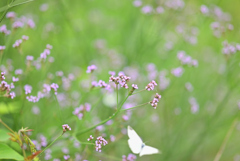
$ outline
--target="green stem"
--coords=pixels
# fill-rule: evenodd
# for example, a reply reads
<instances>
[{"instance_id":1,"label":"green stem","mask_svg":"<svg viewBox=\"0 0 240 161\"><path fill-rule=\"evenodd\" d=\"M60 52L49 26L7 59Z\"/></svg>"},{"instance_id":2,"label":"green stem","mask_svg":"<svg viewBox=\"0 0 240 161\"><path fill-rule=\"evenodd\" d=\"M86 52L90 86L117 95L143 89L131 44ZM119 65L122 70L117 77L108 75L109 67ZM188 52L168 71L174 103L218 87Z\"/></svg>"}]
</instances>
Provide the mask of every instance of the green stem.
<instances>
[{"instance_id":1,"label":"green stem","mask_svg":"<svg viewBox=\"0 0 240 161\"><path fill-rule=\"evenodd\" d=\"M22 145L21 147L23 154L24 158L27 158L26 155L25 151Z\"/></svg>"},{"instance_id":2,"label":"green stem","mask_svg":"<svg viewBox=\"0 0 240 161\"><path fill-rule=\"evenodd\" d=\"M116 84L116 88L117 96L117 110L118 108L118 84Z\"/></svg>"},{"instance_id":3,"label":"green stem","mask_svg":"<svg viewBox=\"0 0 240 161\"><path fill-rule=\"evenodd\" d=\"M94 143L82 142L80 142L80 144L85 145L96 145Z\"/></svg>"},{"instance_id":4,"label":"green stem","mask_svg":"<svg viewBox=\"0 0 240 161\"><path fill-rule=\"evenodd\" d=\"M8 126L0 119L0 123L2 123L7 129L13 133L16 133Z\"/></svg>"},{"instance_id":5,"label":"green stem","mask_svg":"<svg viewBox=\"0 0 240 161\"><path fill-rule=\"evenodd\" d=\"M142 107L141 106L149 104L149 102L145 103L144 103L133 107L121 110L121 112L133 109L138 107Z\"/></svg>"},{"instance_id":6,"label":"green stem","mask_svg":"<svg viewBox=\"0 0 240 161\"><path fill-rule=\"evenodd\" d=\"M39 155L39 156L47 149L55 142L64 134L64 132L60 135L50 144L43 150L41 152Z\"/></svg>"},{"instance_id":7,"label":"green stem","mask_svg":"<svg viewBox=\"0 0 240 161\"><path fill-rule=\"evenodd\" d=\"M237 119L233 119L235 120L233 121L231 126L227 133L226 137L225 137L223 142L217 154L214 159L214 161L219 161L225 148L228 141L234 129L235 128L238 121L238 118L235 118Z\"/></svg>"},{"instance_id":8,"label":"green stem","mask_svg":"<svg viewBox=\"0 0 240 161\"><path fill-rule=\"evenodd\" d=\"M91 127L76 134L76 136L79 136L97 127L98 126L99 126L116 117L118 113L119 113L123 105L130 95L128 94L127 96L123 101L117 110L113 115L97 124L92 126L93 127Z\"/></svg>"},{"instance_id":9,"label":"green stem","mask_svg":"<svg viewBox=\"0 0 240 161\"><path fill-rule=\"evenodd\" d=\"M141 92L146 91L146 89L142 89L142 90L136 92L131 95L133 95Z\"/></svg>"}]
</instances>

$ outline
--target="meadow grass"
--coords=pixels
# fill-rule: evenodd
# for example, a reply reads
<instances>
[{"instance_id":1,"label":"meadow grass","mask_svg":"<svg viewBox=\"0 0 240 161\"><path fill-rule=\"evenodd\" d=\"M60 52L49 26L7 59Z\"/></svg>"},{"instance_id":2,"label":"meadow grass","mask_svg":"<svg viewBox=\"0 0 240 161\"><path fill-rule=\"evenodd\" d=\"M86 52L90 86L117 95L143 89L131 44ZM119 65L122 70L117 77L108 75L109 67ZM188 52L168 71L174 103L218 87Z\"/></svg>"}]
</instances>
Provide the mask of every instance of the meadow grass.
<instances>
[{"instance_id":1,"label":"meadow grass","mask_svg":"<svg viewBox=\"0 0 240 161\"><path fill-rule=\"evenodd\" d=\"M185 0L182 6L175 0L156 1L158 0L142 0L142 5L136 8L131 0L111 0L99 1L95 0L77 1L58 0L46 1L7 0L0 2L0 10L2 18L0 26L6 25L11 34L0 33L0 46L5 46L4 51L0 50L1 60L0 72L5 72L5 81L11 84L13 75L20 80L14 84L15 99L6 98L2 89L0 96L0 118L8 127L17 132L23 127L35 130L30 133L26 133L34 144L46 143L45 147L40 144L37 150L48 148L39 155L41 160L51 160L58 158L63 161L65 156L70 155L69 160L78 160L76 155L80 155L83 160L122 160L122 156L132 153L127 142L128 138L126 131L128 125L134 128L137 132L148 145L158 148L162 153L137 158L136 160L193 161L211 160L218 161L240 160L240 148L238 144L240 132L239 115L239 83L240 37L240 24L239 9L240 1L232 0L227 1L219 0L208 1L204 0L193 1ZM128 83L129 89L121 88L116 88L113 82L109 83L109 71L113 71L117 74L122 71L131 78ZM50 91L36 102L29 101L26 96L35 95L43 89L43 84L49 85ZM96 152L94 142L98 136L102 136L109 142L100 152ZM18 18L23 17L18 21L24 21L24 26L17 28L11 27L17 19L5 18L8 12L14 12ZM23 156L22 150L19 145L9 140L0 140L1 143L5 143ZM87 108L86 102L91 105L91 110L83 110L81 118L73 114L77 107ZM104 80L110 87L97 87L91 88L92 81ZM150 104L157 92L161 97L155 110ZM29 40L23 41L20 47L12 47L16 40L22 39L23 35L29 36ZM151 80L156 80L158 85L151 91L144 90ZM46 59L41 57L47 44L51 45L50 53ZM181 59L177 57L182 50L191 58L190 62L185 59ZM63 134L62 124L68 124L72 129ZM96 65L97 69L90 73L86 73L89 65ZM25 94L24 85L29 85L33 88L29 94ZM129 95L133 83L139 87L134 91L133 95ZM59 87L56 95L51 83L56 83ZM15 69L23 69L23 74L19 75L15 74ZM0 123L0 130L7 133L8 129ZM32 29L28 24L28 20L33 20L35 25ZM157 13L159 5L163 7L164 13ZM34 56L34 61L26 60L27 55ZM26 149L26 156L31 155L30 149ZM208 11L201 9L201 5L206 5ZM90 135L95 138L91 141L87 141ZM193 64L193 60L197 60L197 64ZM125 109L141 105L132 109ZM143 9L148 5L152 7Z\"/></svg>"}]
</instances>

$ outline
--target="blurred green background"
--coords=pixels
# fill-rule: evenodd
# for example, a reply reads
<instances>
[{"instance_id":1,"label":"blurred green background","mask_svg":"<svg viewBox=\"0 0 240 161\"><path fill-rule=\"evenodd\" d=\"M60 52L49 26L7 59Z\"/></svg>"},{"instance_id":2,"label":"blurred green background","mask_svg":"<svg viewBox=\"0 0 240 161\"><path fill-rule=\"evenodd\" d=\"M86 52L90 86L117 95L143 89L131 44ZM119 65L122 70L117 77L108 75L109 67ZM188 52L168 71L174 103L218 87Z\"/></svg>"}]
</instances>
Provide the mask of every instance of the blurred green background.
<instances>
[{"instance_id":1,"label":"blurred green background","mask_svg":"<svg viewBox=\"0 0 240 161\"><path fill-rule=\"evenodd\" d=\"M177 9L170 8L166 5L169 0L142 0L142 6L138 7L134 6L132 0L107 0L103 1L95 0L78 1L58 0L42 0L27 3L8 9L14 11L18 17L25 16L34 20L36 26L32 29L25 27L17 29L11 29L12 22L8 19L4 18L0 25L6 24L7 28L11 30L11 34L6 36L0 34L0 45L6 45L1 64L7 66L7 59L12 59L13 69L26 69L25 60L27 55L33 55L36 59L45 48L47 43L53 46L50 56L54 57L54 63L47 63L39 70L34 69L21 78L19 84L20 93L14 100L0 97L0 116L8 125L16 131L23 127L34 129L30 138L35 140L38 134L44 134L49 143L61 133L61 124L66 123L72 127L72 132L57 144L52 146L52 158L63 158L62 147L68 147L73 160L76 152L90 160L121 160L122 155L127 155L131 152L127 145L128 135L122 135L121 130L129 125L133 127L146 143L161 150L163 154L138 157L138 160L190 161L214 160L231 126L236 123L223 152L220 160L225 161L233 160L240 161L240 125L238 120L239 82L239 63L240 58L239 51L227 58L222 53L223 41L240 43L240 18L239 14L240 0L211 0L184 1L184 6ZM159 77L160 71L167 71L167 78L170 79L170 84L165 90L157 88L154 92L143 92L133 99L129 99L127 103L141 104L151 100L157 91L163 96L156 110L149 105L132 110L131 120L125 121L121 119L122 112L111 126L104 125L106 130L100 131L92 131L78 137L80 141L85 142L90 135L98 136L105 132L107 139L112 133L117 139L102 149L102 153L94 152L94 147L87 147L83 145L78 148L73 148L73 142L70 138L73 134L89 127L99 120L107 118L114 112L114 108L109 108L107 102L112 102L108 93L98 90L88 93L84 84L89 83L89 75L85 72L88 65L95 64L98 68L92 79L97 80L101 79L108 82L109 76L108 71L123 71L133 78L130 83L138 84L139 89L143 89L149 82L149 73L146 69L150 63L155 64L155 79L157 83L161 83ZM59 93L68 101L57 101L54 95L43 99L36 103L28 102L23 96L23 85L28 84L32 85L35 95L44 82L60 84ZM177 58L178 51L184 51L194 59L197 59L199 64L197 68L185 66L183 75L179 78L172 75L171 70L182 65ZM231 20L225 21L210 15L206 16L200 12L201 5L205 5L212 11L215 6L221 7L222 11L231 15ZM86 102L90 102L94 108L83 120L78 120L72 113L73 109ZM72 72L76 78L71 82L70 88L65 91L62 87L62 79L56 76L52 79L47 79L51 72L54 76L57 71L63 71L65 77ZM235 27L232 31L226 30L218 37L214 36L211 24L217 20L223 25L230 23ZM22 45L23 54L19 54L11 45L23 35L29 36L29 40ZM160 14L155 11L148 14L141 13L143 5L150 5L155 9L159 6L164 7L164 12ZM198 113L192 113L189 100L193 96L199 105ZM189 81L195 89L191 92L185 89L185 85ZM40 115L34 115L31 110L33 106L39 107ZM123 100L127 93L125 89L120 89L120 100ZM197 44L190 44L188 36L192 36L197 39ZM2 8L12 1L2 0L0 4ZM7 143L21 153L18 147L8 141ZM183 29L184 34L178 33L178 28ZM16 4L23 2L23 0L16 0ZM196 35L192 34L192 30L197 30ZM138 75L134 81L134 74ZM6 111L6 108L15 110ZM177 0L172 3L177 4Z\"/></svg>"}]
</instances>

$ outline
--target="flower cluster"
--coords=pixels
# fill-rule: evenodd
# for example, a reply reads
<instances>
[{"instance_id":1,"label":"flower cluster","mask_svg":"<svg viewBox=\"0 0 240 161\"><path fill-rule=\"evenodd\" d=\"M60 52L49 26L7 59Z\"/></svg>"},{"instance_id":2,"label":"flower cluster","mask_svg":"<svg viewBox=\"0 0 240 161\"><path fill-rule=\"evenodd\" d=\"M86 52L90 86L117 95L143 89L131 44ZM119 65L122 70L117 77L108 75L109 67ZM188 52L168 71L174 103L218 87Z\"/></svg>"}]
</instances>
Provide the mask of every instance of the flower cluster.
<instances>
[{"instance_id":1,"label":"flower cluster","mask_svg":"<svg viewBox=\"0 0 240 161\"><path fill-rule=\"evenodd\" d=\"M63 126L62 124L63 132L70 131L71 131L71 127L67 124L64 124Z\"/></svg>"},{"instance_id":2,"label":"flower cluster","mask_svg":"<svg viewBox=\"0 0 240 161\"><path fill-rule=\"evenodd\" d=\"M154 90L155 86L157 86L157 83L153 80L144 88L149 91Z\"/></svg>"},{"instance_id":3,"label":"flower cluster","mask_svg":"<svg viewBox=\"0 0 240 161\"><path fill-rule=\"evenodd\" d=\"M21 46L22 42L22 39L19 39L18 41L17 39L13 45L13 48L17 48Z\"/></svg>"},{"instance_id":4,"label":"flower cluster","mask_svg":"<svg viewBox=\"0 0 240 161\"><path fill-rule=\"evenodd\" d=\"M181 67L179 67L172 69L171 72L175 77L181 77L184 71L185 70Z\"/></svg>"},{"instance_id":5,"label":"flower cluster","mask_svg":"<svg viewBox=\"0 0 240 161\"><path fill-rule=\"evenodd\" d=\"M5 80L5 75L4 77L5 73L6 72L1 72L1 81Z\"/></svg>"},{"instance_id":6,"label":"flower cluster","mask_svg":"<svg viewBox=\"0 0 240 161\"><path fill-rule=\"evenodd\" d=\"M26 96L26 99L30 102L34 102L34 103L39 101L40 99L48 96L51 90L52 89L53 89L55 94L57 94L57 89L60 87L55 83L50 84L52 85L47 84L43 84L43 88L41 92L40 90L37 94L37 96L28 95L29 94L31 93L32 87L29 85L25 85L24 87L25 91L25 95L26 94L29 96Z\"/></svg>"},{"instance_id":7,"label":"flower cluster","mask_svg":"<svg viewBox=\"0 0 240 161\"><path fill-rule=\"evenodd\" d=\"M214 20L211 24L210 26L213 32L213 35L218 38L219 38L226 33L227 30L232 31L234 28L234 26L230 23L231 19L231 17L229 13L225 12L223 12L221 8L217 6L214 6L209 8L205 5L201 5L200 9L201 13L205 15L206 16L213 18Z\"/></svg>"},{"instance_id":8,"label":"flower cluster","mask_svg":"<svg viewBox=\"0 0 240 161\"><path fill-rule=\"evenodd\" d=\"M95 147L96 151L101 152L102 146L104 146L108 144L108 142L101 136L97 137L97 140L95 142Z\"/></svg>"},{"instance_id":9,"label":"flower cluster","mask_svg":"<svg viewBox=\"0 0 240 161\"><path fill-rule=\"evenodd\" d=\"M222 53L225 55L229 55L234 54L238 51L240 51L240 44L229 43L226 41L223 42L223 46Z\"/></svg>"},{"instance_id":10,"label":"flower cluster","mask_svg":"<svg viewBox=\"0 0 240 161\"><path fill-rule=\"evenodd\" d=\"M194 114L198 112L199 110L199 105L194 97L190 97L189 100L189 102L191 106L191 112Z\"/></svg>"},{"instance_id":11,"label":"flower cluster","mask_svg":"<svg viewBox=\"0 0 240 161\"><path fill-rule=\"evenodd\" d=\"M71 157L69 155L64 155L64 160L67 160Z\"/></svg>"},{"instance_id":12,"label":"flower cluster","mask_svg":"<svg viewBox=\"0 0 240 161\"><path fill-rule=\"evenodd\" d=\"M196 59L192 59L192 57L186 54L185 51L179 51L177 55L178 59L180 60L181 64L186 65L188 65L196 67L198 66L198 61Z\"/></svg>"},{"instance_id":13,"label":"flower cluster","mask_svg":"<svg viewBox=\"0 0 240 161\"><path fill-rule=\"evenodd\" d=\"M91 105L88 103L83 104L85 105L80 105L79 107L75 108L75 111L74 109L73 114L77 116L79 119L80 121L83 117L86 110L88 113L91 109Z\"/></svg>"},{"instance_id":14,"label":"flower cluster","mask_svg":"<svg viewBox=\"0 0 240 161\"><path fill-rule=\"evenodd\" d=\"M41 60L46 60L47 56L50 55L52 47L51 45L47 44L46 46L46 50L45 48L44 50L40 55Z\"/></svg>"},{"instance_id":15,"label":"flower cluster","mask_svg":"<svg viewBox=\"0 0 240 161\"><path fill-rule=\"evenodd\" d=\"M13 83L9 84L5 81L4 82L5 78L5 72L1 72L1 74L0 81L1 79L0 88L0 92L3 93L5 92L6 93L2 96L5 97L13 99L16 95L15 94L15 92L11 92L11 89L15 88L14 84Z\"/></svg>"},{"instance_id":16,"label":"flower cluster","mask_svg":"<svg viewBox=\"0 0 240 161\"><path fill-rule=\"evenodd\" d=\"M123 155L122 157L122 161L135 161L137 159L136 155L130 153L129 155L128 153L128 156Z\"/></svg>"},{"instance_id":17,"label":"flower cluster","mask_svg":"<svg viewBox=\"0 0 240 161\"><path fill-rule=\"evenodd\" d=\"M128 85L127 84L131 78L131 77L126 76L123 72L120 72L117 77L114 77L113 75L109 78L109 82L114 82L116 84L120 84L121 86L122 87L128 89Z\"/></svg>"},{"instance_id":18,"label":"flower cluster","mask_svg":"<svg viewBox=\"0 0 240 161\"><path fill-rule=\"evenodd\" d=\"M56 96L57 94L57 90L59 87L56 83L52 83L50 87L52 88L50 89L53 89Z\"/></svg>"},{"instance_id":19,"label":"flower cluster","mask_svg":"<svg viewBox=\"0 0 240 161\"><path fill-rule=\"evenodd\" d=\"M159 88L160 90L164 90L168 87L170 83L170 79L166 77L167 73L167 71L163 70L164 71L160 71L159 76Z\"/></svg>"},{"instance_id":20,"label":"flower cluster","mask_svg":"<svg viewBox=\"0 0 240 161\"><path fill-rule=\"evenodd\" d=\"M0 54L7 48L4 46L0 46Z\"/></svg>"},{"instance_id":21,"label":"flower cluster","mask_svg":"<svg viewBox=\"0 0 240 161\"><path fill-rule=\"evenodd\" d=\"M155 110L157 106L160 99L161 99L161 94L160 96L157 92L153 100L150 102L151 106L155 108Z\"/></svg>"},{"instance_id":22,"label":"flower cluster","mask_svg":"<svg viewBox=\"0 0 240 161\"><path fill-rule=\"evenodd\" d=\"M95 65L91 65L87 67L87 69L86 73L91 73L96 70L97 70L97 67Z\"/></svg>"},{"instance_id":23,"label":"flower cluster","mask_svg":"<svg viewBox=\"0 0 240 161\"><path fill-rule=\"evenodd\" d=\"M35 140L32 140L32 141L36 147L37 150L41 150L43 148L41 147L46 147L48 143L47 140L47 139L44 135L40 134L37 138L39 139Z\"/></svg>"},{"instance_id":24,"label":"flower cluster","mask_svg":"<svg viewBox=\"0 0 240 161\"><path fill-rule=\"evenodd\" d=\"M86 140L89 141L90 141L94 139L94 138L91 134L90 137Z\"/></svg>"},{"instance_id":25,"label":"flower cluster","mask_svg":"<svg viewBox=\"0 0 240 161\"><path fill-rule=\"evenodd\" d=\"M7 26L6 25L2 25L1 27L0 25L0 33L2 33L6 35L8 35L12 32L9 30L7 30Z\"/></svg>"}]
</instances>

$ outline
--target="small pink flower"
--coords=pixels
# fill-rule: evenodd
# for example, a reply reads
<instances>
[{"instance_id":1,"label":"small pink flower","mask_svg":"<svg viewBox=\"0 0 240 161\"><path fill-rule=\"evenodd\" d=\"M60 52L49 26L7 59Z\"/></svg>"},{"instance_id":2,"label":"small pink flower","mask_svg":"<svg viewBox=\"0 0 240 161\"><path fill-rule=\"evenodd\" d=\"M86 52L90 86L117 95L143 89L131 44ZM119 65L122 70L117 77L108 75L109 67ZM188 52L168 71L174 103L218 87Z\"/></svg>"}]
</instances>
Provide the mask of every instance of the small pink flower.
<instances>
[{"instance_id":1,"label":"small pink flower","mask_svg":"<svg viewBox=\"0 0 240 161\"><path fill-rule=\"evenodd\" d=\"M94 139L94 138L91 134L90 137L86 140L89 141L90 141Z\"/></svg>"},{"instance_id":2,"label":"small pink flower","mask_svg":"<svg viewBox=\"0 0 240 161\"><path fill-rule=\"evenodd\" d=\"M91 73L97 69L98 68L94 65L91 65L87 67L87 69L86 73Z\"/></svg>"},{"instance_id":3,"label":"small pink flower","mask_svg":"<svg viewBox=\"0 0 240 161\"><path fill-rule=\"evenodd\" d=\"M63 126L62 124L63 132L70 131L71 131L71 127L67 124L64 124Z\"/></svg>"},{"instance_id":4,"label":"small pink flower","mask_svg":"<svg viewBox=\"0 0 240 161\"><path fill-rule=\"evenodd\" d=\"M25 41L29 39L29 37L25 35L23 35L22 37L23 41L24 39Z\"/></svg>"},{"instance_id":5,"label":"small pink flower","mask_svg":"<svg viewBox=\"0 0 240 161\"><path fill-rule=\"evenodd\" d=\"M157 83L153 80L144 88L149 91L154 90L154 87L157 86Z\"/></svg>"},{"instance_id":6,"label":"small pink flower","mask_svg":"<svg viewBox=\"0 0 240 161\"><path fill-rule=\"evenodd\" d=\"M8 18L12 19L16 17L16 16L15 12L9 12L6 14L6 18Z\"/></svg>"},{"instance_id":7,"label":"small pink flower","mask_svg":"<svg viewBox=\"0 0 240 161\"><path fill-rule=\"evenodd\" d=\"M157 92L153 100L150 102L151 106L155 108L155 110L157 106L160 99L161 99L161 94L160 96Z\"/></svg>"},{"instance_id":8,"label":"small pink flower","mask_svg":"<svg viewBox=\"0 0 240 161\"><path fill-rule=\"evenodd\" d=\"M136 84L132 84L132 86L134 89L138 89L138 86Z\"/></svg>"}]
</instances>

